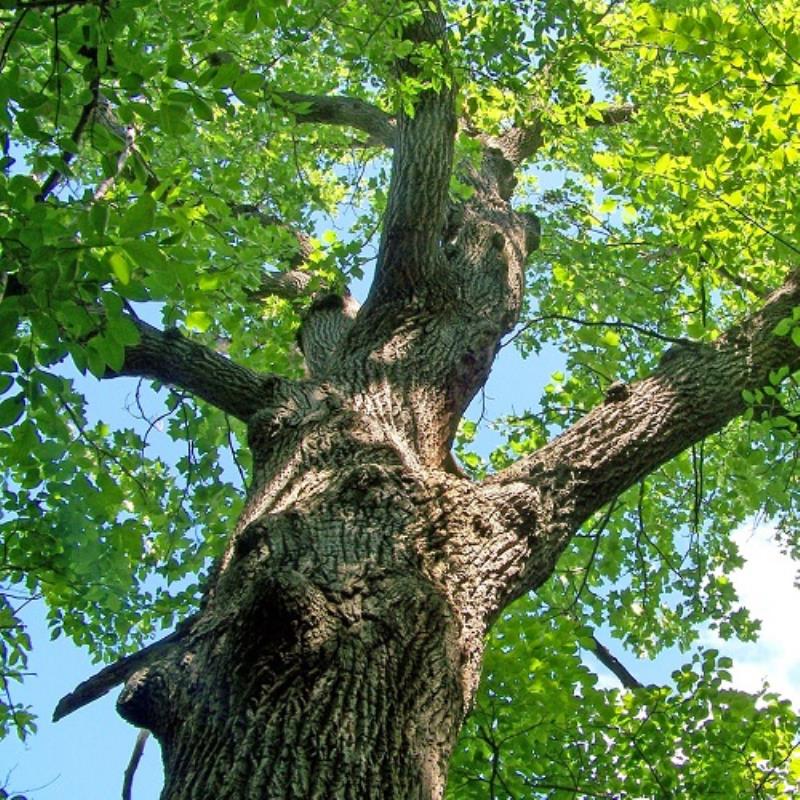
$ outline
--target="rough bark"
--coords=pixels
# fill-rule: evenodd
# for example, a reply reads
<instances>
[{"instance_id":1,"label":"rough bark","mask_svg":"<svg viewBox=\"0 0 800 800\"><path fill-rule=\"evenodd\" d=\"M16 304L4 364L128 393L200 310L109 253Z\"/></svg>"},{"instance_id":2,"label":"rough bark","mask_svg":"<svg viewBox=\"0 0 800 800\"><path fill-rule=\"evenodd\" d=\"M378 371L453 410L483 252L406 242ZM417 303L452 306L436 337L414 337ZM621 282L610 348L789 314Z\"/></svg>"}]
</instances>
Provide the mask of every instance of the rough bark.
<instances>
[{"instance_id":1,"label":"rough bark","mask_svg":"<svg viewBox=\"0 0 800 800\"><path fill-rule=\"evenodd\" d=\"M427 443L441 435L443 408L429 401L415 381L416 365L403 370L403 353L411 353L410 364L444 364L455 343L443 348L436 326L402 326L384 346L365 356L359 371L351 354L348 370L328 369L309 381L283 384L249 421L250 444L257 465L254 488L199 615L169 644L130 676L119 702L120 712L134 724L152 730L162 744L167 779L163 800L194 798L441 798L448 758L477 686L485 632L510 599L546 580L565 541L595 509L668 458L723 425L742 410L741 390L765 382L769 369L787 362L787 354L771 331L800 299L798 280L793 277L754 316L708 348L687 347L668 357L654 375L617 393L570 430L527 459L479 485L445 472L431 455ZM437 365L438 380L464 380ZM474 381L486 371L472 362ZM377 358L387 348L400 358Z\"/></svg>"},{"instance_id":2,"label":"rough bark","mask_svg":"<svg viewBox=\"0 0 800 800\"><path fill-rule=\"evenodd\" d=\"M442 795L450 752L478 682L484 632L501 605L502 580L474 567L489 555L485 546L512 522L502 506L487 514L492 495L443 470L457 418L486 377L500 338L515 323L521 302L523 263L533 242L489 168L475 177L476 200L466 207L448 250L444 240L455 128L454 87L423 92L412 116L398 116L395 166L373 294L360 314L349 302L322 298L314 304L299 336L312 377L303 383L269 381L214 358L206 350L187 351L188 342L143 327L142 341L126 357L125 374L147 374L184 386L248 421L255 477L248 503L198 615L175 640L131 674L118 704L123 716L154 732L162 744L166 771L165 800L195 797L437 798ZM440 13L428 12L408 35L419 41L439 41L444 27ZM232 382L236 400L217 390L217 368L224 383Z\"/></svg>"},{"instance_id":3,"label":"rough bark","mask_svg":"<svg viewBox=\"0 0 800 800\"><path fill-rule=\"evenodd\" d=\"M170 385L181 387L226 412L246 422L268 399L281 379L259 373L237 364L220 354L183 336L177 329L162 331L140 320L134 319L140 338L139 344L126 349L124 365L118 372L108 372L106 377L127 376L139 376L153 378Z\"/></svg>"}]
</instances>

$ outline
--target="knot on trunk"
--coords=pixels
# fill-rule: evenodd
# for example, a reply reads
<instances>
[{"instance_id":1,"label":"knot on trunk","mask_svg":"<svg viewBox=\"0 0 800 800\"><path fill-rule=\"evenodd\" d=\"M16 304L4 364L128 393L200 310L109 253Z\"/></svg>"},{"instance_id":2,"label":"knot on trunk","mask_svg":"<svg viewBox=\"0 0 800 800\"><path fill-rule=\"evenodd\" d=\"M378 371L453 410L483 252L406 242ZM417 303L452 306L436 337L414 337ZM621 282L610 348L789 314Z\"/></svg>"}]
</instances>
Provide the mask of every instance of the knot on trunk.
<instances>
[{"instance_id":1,"label":"knot on trunk","mask_svg":"<svg viewBox=\"0 0 800 800\"><path fill-rule=\"evenodd\" d=\"M518 182L516 177L514 164L510 161L500 149L491 147L486 149L482 166L482 172L494 183L496 191L499 197L506 201L510 199Z\"/></svg>"},{"instance_id":2,"label":"knot on trunk","mask_svg":"<svg viewBox=\"0 0 800 800\"><path fill-rule=\"evenodd\" d=\"M335 640L341 624L336 614L336 607L308 575L291 568L271 568L260 580L252 581L241 600L240 613L237 622L238 657L237 662L246 668L258 663L271 662L286 663L296 661L308 669L328 650L335 647Z\"/></svg>"},{"instance_id":3,"label":"knot on trunk","mask_svg":"<svg viewBox=\"0 0 800 800\"><path fill-rule=\"evenodd\" d=\"M136 672L128 678L116 704L118 713L126 720L137 727L148 729L158 736L169 730L171 717L170 691L165 674L157 666L148 666Z\"/></svg>"},{"instance_id":4,"label":"knot on trunk","mask_svg":"<svg viewBox=\"0 0 800 800\"><path fill-rule=\"evenodd\" d=\"M248 444L257 462L270 452L279 436L286 434L287 429L299 429L305 426L319 424L332 415L341 412L343 404L342 396L328 383L303 382L284 385L282 392L276 394L270 403L253 414L248 421Z\"/></svg>"}]
</instances>

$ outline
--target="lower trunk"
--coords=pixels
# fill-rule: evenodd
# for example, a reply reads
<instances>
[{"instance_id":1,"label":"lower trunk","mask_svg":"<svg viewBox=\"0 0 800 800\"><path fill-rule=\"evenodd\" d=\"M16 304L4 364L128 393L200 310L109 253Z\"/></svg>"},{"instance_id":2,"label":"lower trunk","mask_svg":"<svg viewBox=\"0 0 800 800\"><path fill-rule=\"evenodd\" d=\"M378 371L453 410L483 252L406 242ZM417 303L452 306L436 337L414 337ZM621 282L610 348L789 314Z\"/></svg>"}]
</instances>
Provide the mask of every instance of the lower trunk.
<instances>
[{"instance_id":1,"label":"lower trunk","mask_svg":"<svg viewBox=\"0 0 800 800\"><path fill-rule=\"evenodd\" d=\"M265 654L263 633L242 630L235 636L225 636L199 664L185 663L191 688L182 691L186 710L157 733L162 745L166 777L163 800L256 798L385 799L441 798L450 754L464 711L457 661L446 649L452 623L444 607L420 589L398 586L388 587L396 610L355 612L348 623L307 631L305 643L288 655L279 648Z\"/></svg>"},{"instance_id":2,"label":"lower trunk","mask_svg":"<svg viewBox=\"0 0 800 800\"><path fill-rule=\"evenodd\" d=\"M119 700L120 713L133 723L152 730L162 745L166 777L162 800L300 798L430 800L443 795L449 757L476 686L485 629L492 613L460 557L466 518L486 527L479 508L468 514L475 492L470 483L442 472L409 467L399 449L360 432L355 439L335 420L336 438L325 423L295 434L290 450L303 460L290 474L269 469L278 478L251 501L246 525L234 538L202 610L173 651L132 677Z\"/></svg>"}]
</instances>

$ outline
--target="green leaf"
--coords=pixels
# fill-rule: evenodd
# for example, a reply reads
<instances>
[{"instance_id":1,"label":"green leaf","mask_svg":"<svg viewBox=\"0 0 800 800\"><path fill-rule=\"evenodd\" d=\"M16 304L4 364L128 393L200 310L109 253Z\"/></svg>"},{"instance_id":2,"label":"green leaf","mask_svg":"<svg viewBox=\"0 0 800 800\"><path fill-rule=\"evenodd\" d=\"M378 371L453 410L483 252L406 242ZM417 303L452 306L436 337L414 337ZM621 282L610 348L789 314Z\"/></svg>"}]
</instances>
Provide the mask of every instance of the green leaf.
<instances>
[{"instance_id":1,"label":"green leaf","mask_svg":"<svg viewBox=\"0 0 800 800\"><path fill-rule=\"evenodd\" d=\"M200 310L196 310L191 312L187 315L185 323L188 329L200 332L205 332L209 327L213 321L211 317L207 312Z\"/></svg>"},{"instance_id":2,"label":"green leaf","mask_svg":"<svg viewBox=\"0 0 800 800\"><path fill-rule=\"evenodd\" d=\"M153 239L142 239L125 242L122 246L125 252L133 262L137 266L143 271L147 272L168 270L168 265L167 260L158 244Z\"/></svg>"},{"instance_id":3,"label":"green leaf","mask_svg":"<svg viewBox=\"0 0 800 800\"><path fill-rule=\"evenodd\" d=\"M129 284L131 279L132 265L127 255L122 251L117 250L111 253L108 258L109 264L116 278L124 285Z\"/></svg>"},{"instance_id":4,"label":"green leaf","mask_svg":"<svg viewBox=\"0 0 800 800\"><path fill-rule=\"evenodd\" d=\"M135 237L153 229L156 206L154 198L149 194L143 194L123 215L119 227L120 236L127 237Z\"/></svg>"},{"instance_id":5,"label":"green leaf","mask_svg":"<svg viewBox=\"0 0 800 800\"><path fill-rule=\"evenodd\" d=\"M109 319L106 325L106 330L107 334L123 347L137 344L140 339L139 331L134 323L129 319L125 317L117 317Z\"/></svg>"},{"instance_id":6,"label":"green leaf","mask_svg":"<svg viewBox=\"0 0 800 800\"><path fill-rule=\"evenodd\" d=\"M90 215L95 232L101 236L105 234L108 224L110 213L110 209L106 203L100 201L91 206Z\"/></svg>"},{"instance_id":7,"label":"green leaf","mask_svg":"<svg viewBox=\"0 0 800 800\"><path fill-rule=\"evenodd\" d=\"M23 392L0 402L0 427L7 427L16 424L21 417L25 410L26 401Z\"/></svg>"}]
</instances>

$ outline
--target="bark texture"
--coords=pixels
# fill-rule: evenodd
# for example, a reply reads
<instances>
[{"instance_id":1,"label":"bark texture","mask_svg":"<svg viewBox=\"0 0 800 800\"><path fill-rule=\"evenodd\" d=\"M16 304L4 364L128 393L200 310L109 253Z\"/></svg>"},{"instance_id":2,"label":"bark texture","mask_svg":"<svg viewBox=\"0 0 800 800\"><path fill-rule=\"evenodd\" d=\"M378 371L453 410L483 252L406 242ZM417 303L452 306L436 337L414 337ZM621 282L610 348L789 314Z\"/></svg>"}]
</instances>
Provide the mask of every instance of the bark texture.
<instances>
[{"instance_id":1,"label":"bark texture","mask_svg":"<svg viewBox=\"0 0 800 800\"><path fill-rule=\"evenodd\" d=\"M619 391L549 445L479 485L451 470L450 446L460 415L486 380L502 336L516 324L522 304L525 260L538 243L538 222L511 207L516 169L541 143L539 126L510 130L504 137L484 138L480 164L454 167L475 192L463 203L448 200L456 128L455 85L423 88L412 115L401 113L393 120L360 102L286 95L304 121L351 125L394 147L394 166L374 284L362 309L348 297L317 297L298 337L309 369L305 381L288 381L252 372L187 340L140 323L141 343L129 349L121 374L146 375L181 386L247 422L255 474L248 501L198 613L166 641L91 678L58 707L61 716L126 679L118 710L127 720L154 733L162 745L166 776L163 800L306 798L333 800L432 800L442 797L450 753L477 687L485 632L510 600L544 583L571 536L592 513L665 461L722 426L743 410L741 391L765 384L770 368L800 365L799 349L786 354L771 330L800 300L797 275L766 300L761 310L709 347L685 347L672 354L653 375ZM445 74L448 66L444 19L438 11L426 10L405 37L438 48ZM266 279L259 291L301 292L304 281L291 275ZM397 74L421 77L418 63L398 63ZM609 125L631 118L632 108L609 114Z\"/></svg>"}]
</instances>

